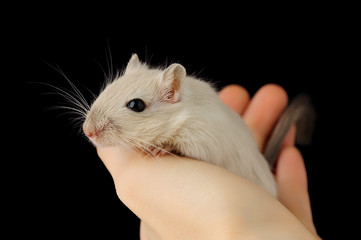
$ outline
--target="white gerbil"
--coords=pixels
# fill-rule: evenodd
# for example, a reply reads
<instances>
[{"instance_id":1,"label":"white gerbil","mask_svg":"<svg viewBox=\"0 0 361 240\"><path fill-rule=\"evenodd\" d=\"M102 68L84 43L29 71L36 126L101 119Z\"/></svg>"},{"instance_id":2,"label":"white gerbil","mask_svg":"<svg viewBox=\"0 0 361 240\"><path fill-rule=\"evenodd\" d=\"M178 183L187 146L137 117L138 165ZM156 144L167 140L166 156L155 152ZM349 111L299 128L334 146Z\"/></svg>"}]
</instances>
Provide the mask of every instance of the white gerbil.
<instances>
[{"instance_id":1,"label":"white gerbil","mask_svg":"<svg viewBox=\"0 0 361 240\"><path fill-rule=\"evenodd\" d=\"M209 83L187 75L184 67L179 64L172 64L165 69L157 68L151 68L144 63L140 62L137 55L133 54L123 74L105 87L88 111L83 127L83 131L93 144L99 147L110 146L122 144L134 148L138 148L150 154L155 155L166 152L170 152L211 163L225 168L261 186L273 196L277 196L277 187L269 164L259 150L255 141L250 131L239 115L226 106ZM291 125L303 114L301 110L299 116L291 119L287 118L274 136L270 147L265 154L274 159L277 155L284 136ZM295 115L292 109L287 115Z\"/></svg>"}]
</instances>

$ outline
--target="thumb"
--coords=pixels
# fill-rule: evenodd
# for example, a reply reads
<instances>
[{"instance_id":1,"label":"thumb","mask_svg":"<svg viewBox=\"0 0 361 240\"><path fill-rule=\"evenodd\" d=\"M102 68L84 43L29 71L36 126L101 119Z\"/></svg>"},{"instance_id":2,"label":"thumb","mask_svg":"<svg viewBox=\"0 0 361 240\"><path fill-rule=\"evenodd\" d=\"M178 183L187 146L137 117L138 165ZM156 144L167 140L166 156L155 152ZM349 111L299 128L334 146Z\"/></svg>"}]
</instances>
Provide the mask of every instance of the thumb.
<instances>
[{"instance_id":1,"label":"thumb","mask_svg":"<svg viewBox=\"0 0 361 240\"><path fill-rule=\"evenodd\" d=\"M128 151L125 147L121 146L118 146L114 147L105 147L97 148L98 157L99 156L110 173L115 181L116 181L122 172L127 169L127 166L136 155L136 151Z\"/></svg>"}]
</instances>

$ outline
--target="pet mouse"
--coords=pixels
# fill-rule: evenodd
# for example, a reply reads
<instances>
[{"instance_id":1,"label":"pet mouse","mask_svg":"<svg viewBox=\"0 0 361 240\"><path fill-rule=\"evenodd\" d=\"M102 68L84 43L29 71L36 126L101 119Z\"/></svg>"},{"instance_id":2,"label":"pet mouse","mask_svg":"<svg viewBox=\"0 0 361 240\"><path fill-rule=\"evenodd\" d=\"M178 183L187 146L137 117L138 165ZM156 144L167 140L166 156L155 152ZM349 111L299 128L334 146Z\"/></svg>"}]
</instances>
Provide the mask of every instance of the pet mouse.
<instances>
[{"instance_id":1,"label":"pet mouse","mask_svg":"<svg viewBox=\"0 0 361 240\"><path fill-rule=\"evenodd\" d=\"M123 73L108 84L92 104L86 114L86 118L83 124L83 132L96 147L103 147L121 145L139 149L150 155L155 156L166 153L172 153L207 162L227 169L247 179L263 188L273 196L277 196L277 188L272 169L285 136L292 124L296 123L309 116L310 108L306 97L300 97L290 104L283 114L275 128L263 155L260 151L249 129L240 116L224 104L211 84L195 77L186 74L186 70L182 65L174 63L165 68L152 68L140 61L137 55L133 53Z\"/></svg>"}]
</instances>

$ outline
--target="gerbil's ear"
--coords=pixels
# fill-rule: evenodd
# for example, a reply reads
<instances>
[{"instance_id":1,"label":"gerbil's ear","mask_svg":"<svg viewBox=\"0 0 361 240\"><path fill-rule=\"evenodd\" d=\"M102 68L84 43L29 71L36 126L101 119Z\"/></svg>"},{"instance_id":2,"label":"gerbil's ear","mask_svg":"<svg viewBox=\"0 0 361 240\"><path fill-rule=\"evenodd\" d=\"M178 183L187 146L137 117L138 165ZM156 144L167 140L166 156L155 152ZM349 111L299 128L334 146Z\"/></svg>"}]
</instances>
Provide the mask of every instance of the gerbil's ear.
<instances>
[{"instance_id":1,"label":"gerbil's ear","mask_svg":"<svg viewBox=\"0 0 361 240\"><path fill-rule=\"evenodd\" d=\"M141 66L141 62L140 62L137 54L132 54L132 55L129 61L128 62L125 72L125 73L129 73L137 69Z\"/></svg>"},{"instance_id":2,"label":"gerbil's ear","mask_svg":"<svg viewBox=\"0 0 361 240\"><path fill-rule=\"evenodd\" d=\"M161 89L161 100L165 102L174 103L178 102L179 100L179 92L181 84L181 82L186 76L186 71L184 67L182 65L178 64L172 64L164 71L162 77L160 85Z\"/></svg>"}]
</instances>

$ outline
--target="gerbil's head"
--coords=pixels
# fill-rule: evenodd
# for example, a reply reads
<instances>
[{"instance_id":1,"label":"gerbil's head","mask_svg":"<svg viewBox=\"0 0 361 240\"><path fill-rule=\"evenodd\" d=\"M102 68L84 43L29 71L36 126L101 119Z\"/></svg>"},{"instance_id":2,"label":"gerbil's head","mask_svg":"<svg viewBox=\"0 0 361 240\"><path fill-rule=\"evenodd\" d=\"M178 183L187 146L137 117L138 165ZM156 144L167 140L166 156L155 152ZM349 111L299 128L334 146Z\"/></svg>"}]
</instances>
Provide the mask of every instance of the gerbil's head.
<instances>
[{"instance_id":1,"label":"gerbil's head","mask_svg":"<svg viewBox=\"0 0 361 240\"><path fill-rule=\"evenodd\" d=\"M181 101L181 82L186 76L186 72L183 66L174 63L165 69L151 69L145 64L140 62L137 55L133 54L122 76L118 77L104 89L92 105L83 124L83 130L85 134L95 146L103 147L123 144L132 147L142 148L161 144L166 142L169 138L177 129L181 120L176 116L182 106Z\"/></svg>"}]
</instances>

